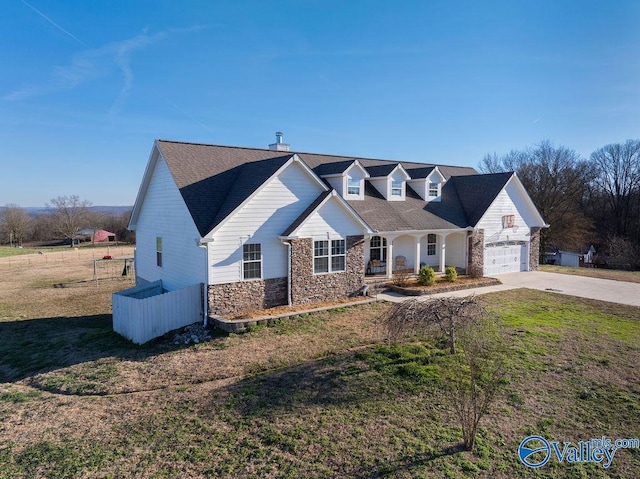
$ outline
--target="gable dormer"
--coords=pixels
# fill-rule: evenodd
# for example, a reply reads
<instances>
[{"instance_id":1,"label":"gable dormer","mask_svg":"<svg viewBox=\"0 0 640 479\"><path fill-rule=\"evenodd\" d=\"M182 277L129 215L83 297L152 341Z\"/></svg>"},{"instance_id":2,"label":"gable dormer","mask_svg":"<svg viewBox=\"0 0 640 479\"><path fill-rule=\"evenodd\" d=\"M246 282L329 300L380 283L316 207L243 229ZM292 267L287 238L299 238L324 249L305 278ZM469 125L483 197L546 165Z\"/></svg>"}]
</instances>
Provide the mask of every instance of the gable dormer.
<instances>
[{"instance_id":1,"label":"gable dormer","mask_svg":"<svg viewBox=\"0 0 640 479\"><path fill-rule=\"evenodd\" d=\"M366 178L369 178L369 174L357 159L350 162L343 162L325 165L320 171L320 177L326 181L346 200L364 200L364 182Z\"/></svg>"},{"instance_id":2,"label":"gable dormer","mask_svg":"<svg viewBox=\"0 0 640 479\"><path fill-rule=\"evenodd\" d=\"M422 199L428 202L433 201L441 201L441 196L442 186L446 180L443 174L439 171L437 166L413 169L408 171L411 177L408 183Z\"/></svg>"},{"instance_id":3,"label":"gable dormer","mask_svg":"<svg viewBox=\"0 0 640 479\"><path fill-rule=\"evenodd\" d=\"M379 165L366 168L370 176L369 181L384 198L388 201L404 201L406 196L406 182L411 179L409 175L404 169L401 164L390 164L386 165Z\"/></svg>"}]
</instances>

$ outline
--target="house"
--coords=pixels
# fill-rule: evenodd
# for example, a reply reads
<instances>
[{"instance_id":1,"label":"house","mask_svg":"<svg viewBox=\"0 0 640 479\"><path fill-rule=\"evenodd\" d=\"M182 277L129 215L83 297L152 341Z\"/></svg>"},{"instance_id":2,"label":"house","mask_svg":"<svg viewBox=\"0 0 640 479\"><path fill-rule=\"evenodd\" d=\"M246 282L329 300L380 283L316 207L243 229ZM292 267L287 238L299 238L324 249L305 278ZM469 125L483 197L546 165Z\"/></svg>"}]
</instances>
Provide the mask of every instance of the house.
<instances>
[{"instance_id":1,"label":"house","mask_svg":"<svg viewBox=\"0 0 640 479\"><path fill-rule=\"evenodd\" d=\"M99 242L114 242L116 239L116 234L105 230L93 228L86 228L79 231L74 237L74 239L90 241L94 243Z\"/></svg>"},{"instance_id":2,"label":"house","mask_svg":"<svg viewBox=\"0 0 640 479\"><path fill-rule=\"evenodd\" d=\"M539 229L547 226L515 173L479 174L472 168L293 152L278 133L276 142L267 149L222 146L161 140L155 141L128 227L137 232L136 269L137 283L161 281L164 290L171 291L199 283L205 284L204 316L233 314L284 304L301 305L361 294L366 273L390 276L398 266L416 271L425 263L442 272L447 264L477 276L538 269Z\"/></svg>"},{"instance_id":3,"label":"house","mask_svg":"<svg viewBox=\"0 0 640 479\"><path fill-rule=\"evenodd\" d=\"M577 267L586 266L593 267L596 257L596 251L593 245L590 245L588 249L582 249L587 252L583 253L578 252L562 250L555 247L551 247L550 250L545 253L545 263L569 267Z\"/></svg>"}]
</instances>

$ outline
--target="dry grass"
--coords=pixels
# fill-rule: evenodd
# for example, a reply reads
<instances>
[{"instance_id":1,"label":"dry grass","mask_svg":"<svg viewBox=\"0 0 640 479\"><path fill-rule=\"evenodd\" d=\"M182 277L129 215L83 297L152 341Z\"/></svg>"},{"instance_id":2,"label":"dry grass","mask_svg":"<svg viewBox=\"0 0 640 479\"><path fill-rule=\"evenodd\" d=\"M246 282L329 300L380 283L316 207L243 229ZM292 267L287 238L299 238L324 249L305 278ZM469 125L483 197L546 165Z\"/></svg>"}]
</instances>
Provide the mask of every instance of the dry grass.
<instances>
[{"instance_id":1,"label":"dry grass","mask_svg":"<svg viewBox=\"0 0 640 479\"><path fill-rule=\"evenodd\" d=\"M548 465L536 475L520 464L514 451L524 436L534 432L570 441L605 435L634 438L640 428L640 378L637 368L640 356L640 309L522 290L485 296L487 305L502 312L512 348L514 370L507 397L485 424L475 453L461 453L452 448L461 437L435 382L397 374L393 357L371 345L381 343L381 331L375 320L388 306L374 304L297 317L239 335L216 335L211 341L187 347L163 338L141 347L130 344L111 331L110 293L129 286L125 280L102 281L97 288L92 282L92 256L51 262L17 264L0 258L0 477L305 477L312 478L383 477L495 477L635 477L640 464L640 451L621 451L608 471L586 465Z\"/></svg>"},{"instance_id":2,"label":"dry grass","mask_svg":"<svg viewBox=\"0 0 640 479\"><path fill-rule=\"evenodd\" d=\"M551 265L539 265L540 271L552 272L557 273L576 275L597 278L629 282L640 283L640 271L626 271L598 268L580 268Z\"/></svg>"}]
</instances>

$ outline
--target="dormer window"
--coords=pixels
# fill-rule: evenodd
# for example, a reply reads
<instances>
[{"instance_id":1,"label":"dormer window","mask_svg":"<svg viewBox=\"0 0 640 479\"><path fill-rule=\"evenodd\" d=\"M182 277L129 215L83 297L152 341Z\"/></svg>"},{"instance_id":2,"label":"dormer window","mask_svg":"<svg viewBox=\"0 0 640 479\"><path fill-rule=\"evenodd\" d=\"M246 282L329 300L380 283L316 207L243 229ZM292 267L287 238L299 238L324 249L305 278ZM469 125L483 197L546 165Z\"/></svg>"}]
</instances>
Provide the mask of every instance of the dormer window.
<instances>
[{"instance_id":1,"label":"dormer window","mask_svg":"<svg viewBox=\"0 0 640 479\"><path fill-rule=\"evenodd\" d=\"M398 196L398 197L402 196L402 183L404 183L400 180L393 180L391 186L391 195L394 196Z\"/></svg>"},{"instance_id":2,"label":"dormer window","mask_svg":"<svg viewBox=\"0 0 640 479\"><path fill-rule=\"evenodd\" d=\"M350 195L360 195L360 180L356 178L348 177L347 182L347 194Z\"/></svg>"},{"instance_id":3,"label":"dormer window","mask_svg":"<svg viewBox=\"0 0 640 479\"><path fill-rule=\"evenodd\" d=\"M422 199L428 202L435 201L441 201L442 190L446 180L442 173L439 170L437 166L432 166L428 167L420 167L409 170L411 177L407 183Z\"/></svg>"},{"instance_id":4,"label":"dormer window","mask_svg":"<svg viewBox=\"0 0 640 479\"><path fill-rule=\"evenodd\" d=\"M369 178L369 174L356 158L352 161L344 161L320 165L316 170L321 178L327 182L340 195L345 199L350 200L364 200L364 183L365 179Z\"/></svg>"}]
</instances>

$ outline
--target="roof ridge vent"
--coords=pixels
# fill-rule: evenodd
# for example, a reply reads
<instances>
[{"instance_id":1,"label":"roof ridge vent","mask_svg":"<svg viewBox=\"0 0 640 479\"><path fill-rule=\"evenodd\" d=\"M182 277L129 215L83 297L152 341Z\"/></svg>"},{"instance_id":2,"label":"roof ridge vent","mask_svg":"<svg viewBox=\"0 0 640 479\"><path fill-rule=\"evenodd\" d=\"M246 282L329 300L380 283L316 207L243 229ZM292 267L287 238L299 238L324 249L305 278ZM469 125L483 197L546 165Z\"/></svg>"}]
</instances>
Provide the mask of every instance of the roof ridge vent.
<instances>
[{"instance_id":1,"label":"roof ridge vent","mask_svg":"<svg viewBox=\"0 0 640 479\"><path fill-rule=\"evenodd\" d=\"M272 144L268 145L270 150L279 151L290 151L290 145L288 144L283 143L283 133L279 131L275 133L276 137L276 142Z\"/></svg>"}]
</instances>

